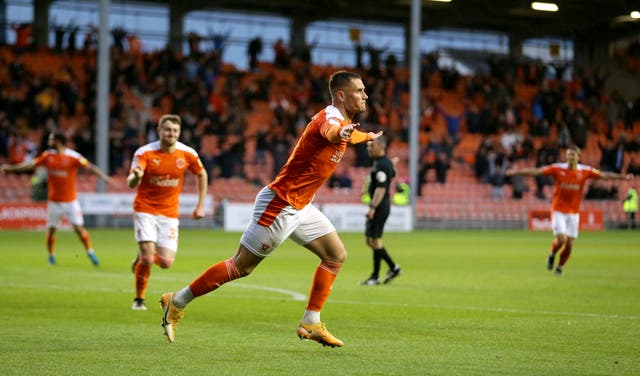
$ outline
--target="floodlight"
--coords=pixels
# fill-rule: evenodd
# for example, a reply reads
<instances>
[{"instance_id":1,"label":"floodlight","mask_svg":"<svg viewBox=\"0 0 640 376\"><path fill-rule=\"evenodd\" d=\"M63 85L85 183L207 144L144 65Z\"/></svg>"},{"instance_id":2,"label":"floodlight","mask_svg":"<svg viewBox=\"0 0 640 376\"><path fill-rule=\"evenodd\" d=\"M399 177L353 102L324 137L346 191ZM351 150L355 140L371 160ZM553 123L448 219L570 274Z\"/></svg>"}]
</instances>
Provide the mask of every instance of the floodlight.
<instances>
[{"instance_id":1,"label":"floodlight","mask_svg":"<svg viewBox=\"0 0 640 376\"><path fill-rule=\"evenodd\" d=\"M556 12L559 10L557 4L553 3L536 2L532 2L531 4L531 8L535 10L541 11Z\"/></svg>"}]
</instances>

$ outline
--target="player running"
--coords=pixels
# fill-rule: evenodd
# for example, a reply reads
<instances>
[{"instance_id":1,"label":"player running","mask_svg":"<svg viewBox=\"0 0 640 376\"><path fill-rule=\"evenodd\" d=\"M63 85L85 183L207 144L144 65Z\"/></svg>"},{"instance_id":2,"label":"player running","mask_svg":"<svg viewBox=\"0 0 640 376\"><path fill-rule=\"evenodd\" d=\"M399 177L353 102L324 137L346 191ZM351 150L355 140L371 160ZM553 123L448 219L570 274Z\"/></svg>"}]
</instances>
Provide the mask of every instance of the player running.
<instances>
[{"instance_id":1,"label":"player running","mask_svg":"<svg viewBox=\"0 0 640 376\"><path fill-rule=\"evenodd\" d=\"M531 176L546 175L554 178L555 183L551 208L554 239L551 247L551 251L547 259L547 267L550 271L554 269L555 257L559 251L560 258L555 270L556 275L562 275L563 269L571 254L574 241L578 237L579 213L583 190L587 180L591 178L599 179L620 180L625 179L630 180L634 176L630 174L626 175L610 172L603 172L590 166L579 164L581 150L575 145L569 145L566 150L566 162L548 165L537 168L529 168L510 170L506 172L506 176L522 175Z\"/></svg>"},{"instance_id":2,"label":"player running","mask_svg":"<svg viewBox=\"0 0 640 376\"><path fill-rule=\"evenodd\" d=\"M196 219L204 218L205 212L204 205L208 187L207 174L195 150L178 141L181 128L181 118L177 115L163 115L159 120L157 129L159 140L140 147L134 154L127 181L129 188L137 188L137 193L133 204L134 214L134 234L140 250L132 265L136 291L132 306L132 310L147 310L144 300L152 265L155 264L162 268L169 268L174 262L178 247L179 223L179 197L187 170L196 175L198 200L192 216Z\"/></svg>"},{"instance_id":3,"label":"player running","mask_svg":"<svg viewBox=\"0 0 640 376\"><path fill-rule=\"evenodd\" d=\"M330 293L332 285L346 258L346 250L334 227L323 213L310 203L318 190L332 174L343 155L348 143L360 143L379 138L383 133L365 133L357 130L352 118L366 110L367 96L363 82L358 74L339 70L330 77L329 86L332 103L314 116L299 139L288 160L274 180L257 194L251 222L242 236L237 250L234 256L211 266L187 286L175 293L167 292L161 298L163 313L162 323L168 342L174 341L177 324L183 316L183 309L194 299L213 291L229 281L249 275L262 260L269 255L286 239L290 238L320 257L320 263L316 268L306 309L297 328L297 335L302 339L314 340L326 346L341 347L344 343L330 333L320 319L320 313Z\"/></svg>"},{"instance_id":4,"label":"player running","mask_svg":"<svg viewBox=\"0 0 640 376\"><path fill-rule=\"evenodd\" d=\"M93 249L90 236L84 225L83 213L77 198L76 182L78 169L83 167L99 177L109 184L113 184L112 179L96 166L91 163L79 153L66 147L67 138L64 134L57 132L51 132L48 138L48 149L34 159L17 165L0 165L0 172L16 172L31 171L40 166L46 167L48 178L47 185L48 191L46 244L49 264L56 265L55 249L56 235L57 228L64 215L69 220L83 245L87 254L93 265L98 266L99 261Z\"/></svg>"}]
</instances>

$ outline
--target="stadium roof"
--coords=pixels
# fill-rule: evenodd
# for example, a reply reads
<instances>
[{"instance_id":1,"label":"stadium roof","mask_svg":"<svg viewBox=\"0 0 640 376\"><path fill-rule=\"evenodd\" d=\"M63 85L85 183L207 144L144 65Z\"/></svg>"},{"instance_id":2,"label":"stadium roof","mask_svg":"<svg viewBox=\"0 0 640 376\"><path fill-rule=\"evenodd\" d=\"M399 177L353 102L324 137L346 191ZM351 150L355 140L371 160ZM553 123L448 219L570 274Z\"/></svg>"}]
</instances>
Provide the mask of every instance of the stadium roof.
<instances>
[{"instance_id":1,"label":"stadium roof","mask_svg":"<svg viewBox=\"0 0 640 376\"><path fill-rule=\"evenodd\" d=\"M559 8L558 12L539 12L531 9L531 0L453 0L449 3L426 0L422 0L422 29L455 28L506 32L526 38L533 37L545 37L588 38L597 36L601 38L613 39L631 36L636 33L640 33L640 20L631 21L630 12L640 10L640 2L625 0L554 0ZM307 21L334 19L354 19L408 24L412 0L368 0L364 1L334 0L218 0L213 2L208 0L152 0L158 2L168 3L184 11L214 9L221 9L264 12Z\"/></svg>"}]
</instances>

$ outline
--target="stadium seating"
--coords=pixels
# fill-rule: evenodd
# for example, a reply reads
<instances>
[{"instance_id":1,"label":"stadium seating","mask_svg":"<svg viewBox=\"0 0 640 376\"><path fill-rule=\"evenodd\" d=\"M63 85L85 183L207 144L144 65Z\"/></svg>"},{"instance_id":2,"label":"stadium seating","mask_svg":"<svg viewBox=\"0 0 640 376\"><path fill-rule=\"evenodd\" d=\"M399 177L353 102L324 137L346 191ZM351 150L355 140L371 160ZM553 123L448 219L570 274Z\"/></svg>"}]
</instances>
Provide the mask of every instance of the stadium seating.
<instances>
[{"instance_id":1,"label":"stadium seating","mask_svg":"<svg viewBox=\"0 0 640 376\"><path fill-rule=\"evenodd\" d=\"M512 186L505 185L502 199L493 199L491 186L477 181L471 169L479 146L485 136L467 132L462 119L452 160L445 184L436 183L430 174L416 203L416 214L419 219L458 221L469 219L479 221L513 221L525 219L529 210L549 208L548 201L534 198L534 179L526 179L529 190L521 199L512 199ZM261 127L270 127L276 118L268 100L254 99L250 101L250 111L242 116L243 134L226 135L226 140L238 140L244 143L244 177L222 178L215 175L215 167L210 171L211 183L209 189L217 203L224 199L242 202L252 202L259 189L273 178L273 161L270 155L260 164L256 160L256 136ZM463 79L451 90L442 89L442 77L437 72L429 77L429 85L422 90L423 98L429 98L439 110L422 120L425 126L419 135L421 147L447 133L447 125L443 114L458 115L465 111L466 101L471 101L480 106L487 100L483 95L465 98ZM224 64L215 79L215 88L223 88L233 74L240 91L261 84L261 80L269 79L271 83L267 95L270 99L291 98L298 83L294 71L278 69L272 64L261 62L258 72L238 72L232 65ZM89 60L84 54L56 55L46 51L21 54L19 59L27 72L39 72L43 75L59 76L68 66L82 89L87 78L83 67ZM331 189L325 186L316 195L316 202L359 203L363 185L370 169L362 167L354 167L356 158L354 148L348 148L341 163L348 167L348 172L353 181L353 189ZM597 143L609 129L602 109L590 112L590 132L584 149L582 163L598 167L601 153ZM31 200L29 175L17 175L7 174L0 179L0 202L27 202ZM618 200L585 201L583 206L605 211L605 220L620 221L624 219ZM401 158L397 168L399 177L408 177L409 146L400 139L395 139L388 151L389 156ZM225 136L203 134L198 149L202 156L215 157L220 151L219 143ZM526 109L540 89L537 85L516 83L513 88L516 100L521 101ZM78 191L93 193L98 185L95 175L83 173L78 178ZM110 192L130 192L125 182L126 166L118 167L117 184L106 188ZM139 111L143 102L131 91L123 91L123 103ZM629 130L617 123L610 132L615 139L621 132L640 133L640 121ZM311 66L309 70L311 76L324 75L335 67ZM183 188L185 192L196 193L194 177L189 174ZM397 101L403 109L408 107L407 91L400 91ZM16 58L9 48L0 48L0 55L9 61ZM396 76L398 81L407 82L408 73L406 69L398 69ZM640 152L625 153L625 166L633 158L640 162ZM397 131L400 115L394 114L398 118L389 121L389 131ZM42 137L42 130L32 130L30 137L38 142ZM158 106L146 110L153 116L164 111ZM538 148L544 141L545 137L533 137L534 146ZM535 162L531 159L517 162L523 166L532 166ZM393 88L391 84L385 95L392 96ZM556 131L554 126L549 137L553 139ZM497 142L498 135L491 135L491 139ZM523 119L530 115L523 110ZM311 109L317 104L309 104Z\"/></svg>"}]
</instances>

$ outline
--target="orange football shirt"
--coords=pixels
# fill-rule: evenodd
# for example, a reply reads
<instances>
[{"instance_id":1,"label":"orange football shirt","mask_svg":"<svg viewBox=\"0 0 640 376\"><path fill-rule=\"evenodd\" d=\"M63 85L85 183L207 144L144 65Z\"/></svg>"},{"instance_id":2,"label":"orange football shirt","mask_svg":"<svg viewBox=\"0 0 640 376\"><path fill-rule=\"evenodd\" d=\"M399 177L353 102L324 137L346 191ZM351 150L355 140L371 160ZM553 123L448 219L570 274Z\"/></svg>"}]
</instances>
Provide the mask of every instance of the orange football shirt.
<instances>
[{"instance_id":1,"label":"orange football shirt","mask_svg":"<svg viewBox=\"0 0 640 376\"><path fill-rule=\"evenodd\" d=\"M56 149L50 149L45 151L34 159L35 166L43 166L47 168L48 180L48 200L56 202L70 202L77 199L77 194L76 181L78 168L88 165L89 161L79 153L71 149L66 148L62 154L58 153Z\"/></svg>"},{"instance_id":2,"label":"orange football shirt","mask_svg":"<svg viewBox=\"0 0 640 376\"><path fill-rule=\"evenodd\" d=\"M341 127L349 124L336 107L330 105L316 114L308 124L293 150L287 161L269 187L274 190L279 197L298 210L302 209L311 201L318 190L333 173L338 163L342 158L348 142L343 139L335 143L329 141L327 134L332 127ZM352 139L367 141L366 133L353 130Z\"/></svg>"},{"instance_id":3,"label":"orange football shirt","mask_svg":"<svg viewBox=\"0 0 640 376\"><path fill-rule=\"evenodd\" d=\"M180 142L176 142L176 149L171 153L164 152L160 146L160 141L155 141L139 148L134 154L130 171L139 166L145 172L138 187L133 206L134 211L157 215L161 215L172 218L179 218L179 195L183 185L185 172L188 170L195 174L199 174L204 168L196 151L192 148Z\"/></svg>"},{"instance_id":4,"label":"orange football shirt","mask_svg":"<svg viewBox=\"0 0 640 376\"><path fill-rule=\"evenodd\" d=\"M551 210L569 214L579 213L584 187L586 182L589 178L599 178L600 174L599 170L589 166L578 164L576 168L572 170L568 168L568 163L556 163L542 168L542 174L554 177L555 182Z\"/></svg>"}]
</instances>

